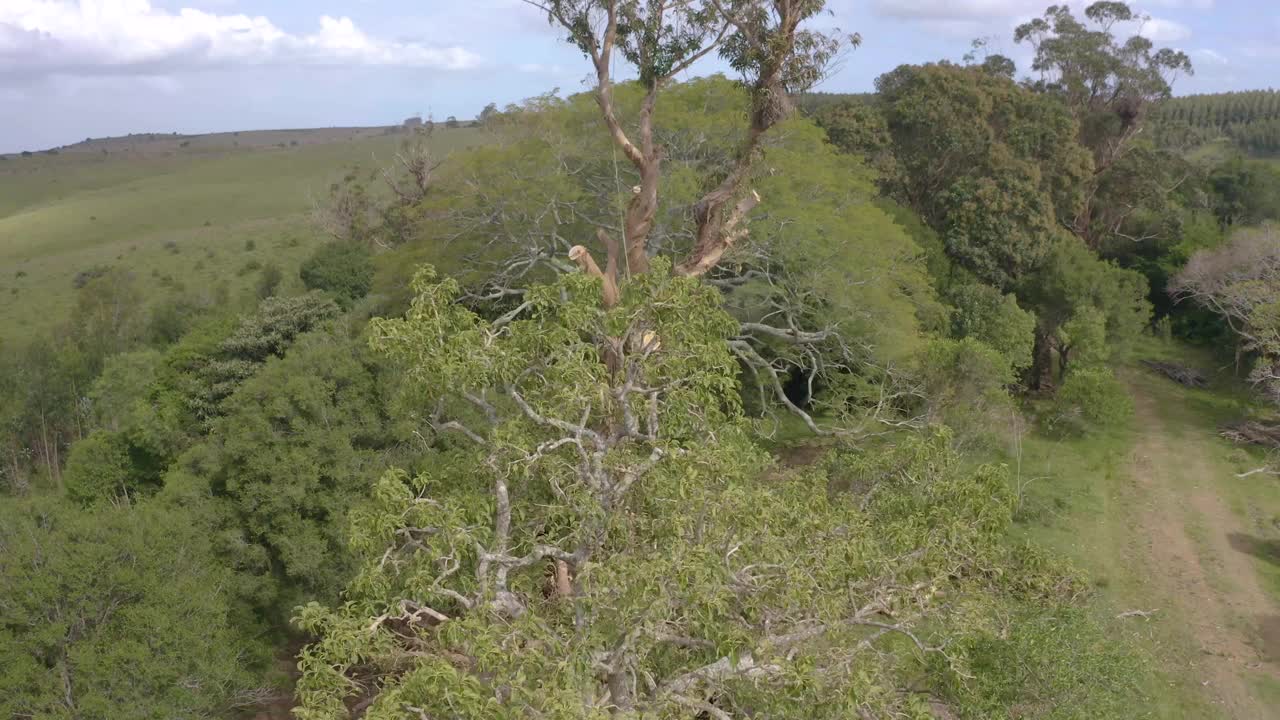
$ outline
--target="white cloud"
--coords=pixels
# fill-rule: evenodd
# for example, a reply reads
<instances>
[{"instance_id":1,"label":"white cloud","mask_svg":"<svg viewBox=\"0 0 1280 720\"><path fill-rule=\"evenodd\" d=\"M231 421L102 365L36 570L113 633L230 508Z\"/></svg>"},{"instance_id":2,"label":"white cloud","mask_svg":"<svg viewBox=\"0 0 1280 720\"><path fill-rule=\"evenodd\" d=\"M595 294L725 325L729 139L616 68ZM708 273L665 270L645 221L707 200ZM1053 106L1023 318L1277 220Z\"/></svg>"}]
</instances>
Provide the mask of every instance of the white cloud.
<instances>
[{"instance_id":1,"label":"white cloud","mask_svg":"<svg viewBox=\"0 0 1280 720\"><path fill-rule=\"evenodd\" d=\"M1185 8L1201 10L1213 9L1215 3L1214 0L1143 0L1140 4L1144 6L1160 7L1164 8L1181 9Z\"/></svg>"},{"instance_id":2,"label":"white cloud","mask_svg":"<svg viewBox=\"0 0 1280 720\"><path fill-rule=\"evenodd\" d=\"M523 63L516 66L520 72L534 74L546 74L557 75L564 74L565 71L563 67L557 64L527 63Z\"/></svg>"},{"instance_id":3,"label":"white cloud","mask_svg":"<svg viewBox=\"0 0 1280 720\"><path fill-rule=\"evenodd\" d=\"M1214 50L1206 48L1202 48L1193 51L1190 53L1194 60L1198 64L1205 64L1223 66L1229 65L1230 61L1226 56Z\"/></svg>"},{"instance_id":4,"label":"white cloud","mask_svg":"<svg viewBox=\"0 0 1280 720\"><path fill-rule=\"evenodd\" d=\"M90 74L151 73L183 67L272 64L340 64L412 66L454 70L477 66L481 58L460 47L432 48L418 43L389 41L365 34L348 17L321 16L317 32L301 35L285 32L265 16L224 15L188 8L172 12L152 7L148 0L0 0L0 68L26 75L55 73Z\"/></svg>"},{"instance_id":5,"label":"white cloud","mask_svg":"<svg viewBox=\"0 0 1280 720\"><path fill-rule=\"evenodd\" d=\"M1180 23L1169 20L1154 17L1146 20L1134 29L1139 34L1157 44L1175 43L1189 38L1192 33L1188 27ZM1120 28L1116 29L1123 32Z\"/></svg>"},{"instance_id":6,"label":"white cloud","mask_svg":"<svg viewBox=\"0 0 1280 720\"><path fill-rule=\"evenodd\" d=\"M1042 15L1052 0L872 0L872 8L879 15L901 19L935 21L1025 20ZM1148 0L1130 4L1140 15L1146 7L1207 9L1213 6L1214 0ZM1087 0L1060 0L1057 4L1071 6L1079 17L1087 4Z\"/></svg>"},{"instance_id":7,"label":"white cloud","mask_svg":"<svg viewBox=\"0 0 1280 720\"><path fill-rule=\"evenodd\" d=\"M1241 51L1243 55L1255 60L1280 60L1280 47L1273 45L1255 45L1244 47Z\"/></svg>"}]
</instances>

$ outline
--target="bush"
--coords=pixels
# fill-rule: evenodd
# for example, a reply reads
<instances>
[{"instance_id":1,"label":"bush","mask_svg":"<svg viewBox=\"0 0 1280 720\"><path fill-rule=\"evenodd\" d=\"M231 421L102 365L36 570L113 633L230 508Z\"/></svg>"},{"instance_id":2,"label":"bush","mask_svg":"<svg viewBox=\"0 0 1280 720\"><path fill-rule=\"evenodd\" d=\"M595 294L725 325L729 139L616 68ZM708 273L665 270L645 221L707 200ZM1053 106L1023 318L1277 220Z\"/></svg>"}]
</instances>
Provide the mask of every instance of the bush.
<instances>
[{"instance_id":1,"label":"bush","mask_svg":"<svg viewBox=\"0 0 1280 720\"><path fill-rule=\"evenodd\" d=\"M74 276L72 284L75 289L81 289L90 281L106 274L111 268L106 265L98 265L93 267L79 272Z\"/></svg>"},{"instance_id":2,"label":"bush","mask_svg":"<svg viewBox=\"0 0 1280 720\"><path fill-rule=\"evenodd\" d=\"M258 282L256 288L256 293L260 300L273 296L276 292L283 278L283 274L279 266L274 263L268 263L263 268Z\"/></svg>"},{"instance_id":3,"label":"bush","mask_svg":"<svg viewBox=\"0 0 1280 720\"><path fill-rule=\"evenodd\" d=\"M1121 427L1132 417L1134 409L1132 400L1124 387L1109 368L1101 367L1083 367L1070 372L1055 398L1050 421L1051 426L1070 432L1082 434Z\"/></svg>"},{"instance_id":4,"label":"bush","mask_svg":"<svg viewBox=\"0 0 1280 720\"><path fill-rule=\"evenodd\" d=\"M933 424L944 424L953 430L955 441L960 445L991 442L1011 417L1013 406L1006 388L1014 382L1014 375L1006 358L993 348L969 336L961 340L938 339L929 343L919 357L917 370L926 396L921 411Z\"/></svg>"},{"instance_id":5,"label":"bush","mask_svg":"<svg viewBox=\"0 0 1280 720\"><path fill-rule=\"evenodd\" d=\"M246 252L253 252L256 248L256 242L252 239L248 239L245 243L244 248Z\"/></svg>"},{"instance_id":6,"label":"bush","mask_svg":"<svg viewBox=\"0 0 1280 720\"><path fill-rule=\"evenodd\" d=\"M349 308L352 303L368 294L373 282L374 268L370 252L364 245L348 241L333 241L322 246L300 267L300 277L308 289L330 292L342 307Z\"/></svg>"},{"instance_id":7,"label":"bush","mask_svg":"<svg viewBox=\"0 0 1280 720\"><path fill-rule=\"evenodd\" d=\"M237 270L237 276L244 276L250 273L260 270L262 267L262 263L255 259L247 262Z\"/></svg>"},{"instance_id":8,"label":"bush","mask_svg":"<svg viewBox=\"0 0 1280 720\"><path fill-rule=\"evenodd\" d=\"M1045 607L1024 603L1011 603L999 613L1006 621L992 624L987 618L976 618L968 635L953 642L945 656L940 653L929 658L930 674L944 678L940 689L947 705L961 717L1017 717L1068 720L1128 717L1133 697L1139 692L1136 679L1141 673L1140 658L1116 640L1113 633L1086 607L1065 604Z\"/></svg>"}]
</instances>

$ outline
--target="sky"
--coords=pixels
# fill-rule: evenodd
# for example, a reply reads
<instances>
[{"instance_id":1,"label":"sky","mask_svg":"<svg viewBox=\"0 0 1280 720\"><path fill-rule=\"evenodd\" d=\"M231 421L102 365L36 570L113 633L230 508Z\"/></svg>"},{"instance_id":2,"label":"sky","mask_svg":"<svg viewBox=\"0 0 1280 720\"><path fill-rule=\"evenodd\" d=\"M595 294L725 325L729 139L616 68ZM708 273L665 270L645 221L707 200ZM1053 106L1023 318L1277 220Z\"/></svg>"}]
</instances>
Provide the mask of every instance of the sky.
<instances>
[{"instance_id":1,"label":"sky","mask_svg":"<svg viewBox=\"0 0 1280 720\"><path fill-rule=\"evenodd\" d=\"M536 9L519 0L0 0L0 153L56 147L85 139L138 132L193 133L256 129L395 124L412 115L472 118L490 101L501 106L556 89L565 94L587 89L589 66ZM990 49L1013 57L1021 70L1029 68L1029 50L1012 42L1012 28L1043 11L1053 0L830 0L822 25L861 34L863 46L844 56L836 72L817 89L836 92L871 90L876 77L900 64L945 59L959 60L974 37L990 37ZM1124 29L1187 52L1196 66L1196 76L1177 80L1177 94L1280 86L1280 0L1140 0L1132 5L1150 17L1145 24ZM690 76L726 71L713 57L690 71Z\"/></svg>"}]
</instances>

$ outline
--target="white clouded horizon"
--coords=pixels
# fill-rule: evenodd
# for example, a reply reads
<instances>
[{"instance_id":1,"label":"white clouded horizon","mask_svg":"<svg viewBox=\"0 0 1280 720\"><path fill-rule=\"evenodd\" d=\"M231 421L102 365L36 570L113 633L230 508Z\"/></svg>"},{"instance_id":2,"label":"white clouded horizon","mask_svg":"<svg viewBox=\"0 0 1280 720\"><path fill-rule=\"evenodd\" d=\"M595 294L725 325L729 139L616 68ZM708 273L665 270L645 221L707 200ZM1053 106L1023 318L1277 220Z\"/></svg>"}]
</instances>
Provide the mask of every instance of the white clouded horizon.
<instances>
[{"instance_id":1,"label":"white clouded horizon","mask_svg":"<svg viewBox=\"0 0 1280 720\"><path fill-rule=\"evenodd\" d=\"M1048 4L1055 4L1050 0L872 0L871 7L879 15L892 18L922 20L972 20L1029 17L1041 15ZM1214 7L1214 0L1146 0L1132 4L1138 8L1183 9L1206 10ZM1092 0L1059 0L1058 4L1068 5L1077 11L1090 4Z\"/></svg>"},{"instance_id":2,"label":"white clouded horizon","mask_svg":"<svg viewBox=\"0 0 1280 720\"><path fill-rule=\"evenodd\" d=\"M591 75L579 52L543 14L521 0L0 0L0 152L51 147L79 139L146 131L210 132L253 128L388 124L415 113L471 117L491 101L503 106L559 88L566 94L589 87ZM989 51L1010 56L1024 75L1030 69L1032 48L1013 42L1013 29L1054 4L1067 4L1078 17L1091 0L827 0L831 13L814 24L861 31L865 42L820 89L833 92L870 91L876 77L900 64L961 59L975 36L990 39ZM1114 28L1121 38L1140 32L1159 47L1170 46L1191 52L1199 72L1176 83L1178 93L1273 86L1280 13L1245 0L1130 0L1135 10L1153 19ZM717 58L709 57L687 76L730 70ZM631 76L631 68L619 62L620 78Z\"/></svg>"},{"instance_id":3,"label":"white clouded horizon","mask_svg":"<svg viewBox=\"0 0 1280 720\"><path fill-rule=\"evenodd\" d=\"M186 7L174 13L153 7L148 0L3 0L0 4L0 65L10 73L19 72L26 77L54 74L117 74L209 66L287 64L329 64L419 67L458 71L481 65L481 57L462 47L432 47L417 43L378 39L361 30L349 17L320 16L316 32L301 35L286 32L264 16L213 13Z\"/></svg>"},{"instance_id":4,"label":"white clouded horizon","mask_svg":"<svg viewBox=\"0 0 1280 720\"><path fill-rule=\"evenodd\" d=\"M897 20L921 23L933 30L956 37L968 33L971 38L984 29L990 29L990 22L1004 20L1010 27L1043 14L1046 0L873 0L872 8L879 15ZM1158 17L1148 17L1142 22L1121 23L1115 30L1121 34L1140 34L1157 43L1170 43L1182 41L1192 36L1190 29L1181 23ZM1146 4L1168 9L1207 9L1212 7L1214 0L1147 0ZM1077 12L1088 4L1088 0L1062 0L1061 4L1068 5ZM1144 14L1140 5L1137 13Z\"/></svg>"}]
</instances>

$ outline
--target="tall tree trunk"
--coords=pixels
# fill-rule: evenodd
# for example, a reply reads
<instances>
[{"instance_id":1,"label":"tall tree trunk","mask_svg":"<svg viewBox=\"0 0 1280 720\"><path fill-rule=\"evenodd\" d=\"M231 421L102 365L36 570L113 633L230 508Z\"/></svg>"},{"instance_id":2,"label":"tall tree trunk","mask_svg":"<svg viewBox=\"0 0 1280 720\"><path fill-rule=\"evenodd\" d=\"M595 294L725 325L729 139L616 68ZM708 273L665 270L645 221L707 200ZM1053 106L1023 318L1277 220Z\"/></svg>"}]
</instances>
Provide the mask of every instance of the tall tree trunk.
<instances>
[{"instance_id":1,"label":"tall tree trunk","mask_svg":"<svg viewBox=\"0 0 1280 720\"><path fill-rule=\"evenodd\" d=\"M83 439L83 430L81 420L80 404L78 390L74 379L72 379L73 400L72 415L75 422L76 436L77 441Z\"/></svg>"},{"instance_id":2,"label":"tall tree trunk","mask_svg":"<svg viewBox=\"0 0 1280 720\"><path fill-rule=\"evenodd\" d=\"M1033 361L1028 380L1029 385L1034 391L1049 392L1054 388L1053 361L1056 340L1049 331L1040 327L1036 328Z\"/></svg>"},{"instance_id":3,"label":"tall tree trunk","mask_svg":"<svg viewBox=\"0 0 1280 720\"><path fill-rule=\"evenodd\" d=\"M51 481L55 479L48 435L48 430L46 417L42 406L40 411L41 427L42 456L46 466L46 470Z\"/></svg>"}]
</instances>

